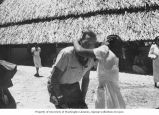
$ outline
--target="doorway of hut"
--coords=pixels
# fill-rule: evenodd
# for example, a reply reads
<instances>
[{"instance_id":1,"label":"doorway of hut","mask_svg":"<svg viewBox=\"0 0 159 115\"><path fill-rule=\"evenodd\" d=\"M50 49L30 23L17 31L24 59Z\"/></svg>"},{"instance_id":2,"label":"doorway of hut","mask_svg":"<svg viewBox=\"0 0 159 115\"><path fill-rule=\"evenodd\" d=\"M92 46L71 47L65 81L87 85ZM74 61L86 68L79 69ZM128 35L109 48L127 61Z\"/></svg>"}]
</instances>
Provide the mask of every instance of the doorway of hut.
<instances>
[{"instance_id":1,"label":"doorway of hut","mask_svg":"<svg viewBox=\"0 0 159 115\"><path fill-rule=\"evenodd\" d=\"M124 50L125 58L121 58L120 60L119 67L121 72L125 72L139 74L145 74L152 75L152 61L149 57L148 59L148 54L150 47L153 42L151 41L128 41L124 43Z\"/></svg>"}]
</instances>

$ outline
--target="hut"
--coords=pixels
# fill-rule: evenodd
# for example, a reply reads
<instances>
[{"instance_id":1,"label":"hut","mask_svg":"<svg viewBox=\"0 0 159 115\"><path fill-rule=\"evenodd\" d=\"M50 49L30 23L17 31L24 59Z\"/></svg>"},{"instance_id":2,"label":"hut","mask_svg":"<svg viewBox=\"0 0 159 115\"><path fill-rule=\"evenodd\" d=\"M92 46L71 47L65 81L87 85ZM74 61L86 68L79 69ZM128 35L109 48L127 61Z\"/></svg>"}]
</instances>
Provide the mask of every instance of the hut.
<instances>
[{"instance_id":1,"label":"hut","mask_svg":"<svg viewBox=\"0 0 159 115\"><path fill-rule=\"evenodd\" d=\"M136 46L141 47L139 41L145 44L151 42L159 32L159 18L158 20L159 12L159 1L157 0L99 0L4 0L0 4L0 38L1 50L5 50L6 55L8 55L8 59L15 61L15 57L20 57L16 61L23 58L16 55L18 55L27 57L29 61L30 58L27 52L30 47L35 42L40 43L41 47L45 47L43 49L48 51L52 47L50 53L55 51L55 56L60 49L66 46L71 45L72 39L77 39L81 37L82 31L86 29L90 29L94 31L97 35L98 41L101 42L107 36L111 34L116 34L120 36L126 43L128 51L132 54L128 62L133 62L130 59L136 55L134 49L134 47L136 51ZM146 52L146 54L148 50L144 50L149 48L149 44L147 47L144 44L143 47L138 49ZM54 54L46 54L44 53L42 57L53 55ZM25 53L24 56L20 54ZM129 54L126 55L130 56Z\"/></svg>"}]
</instances>

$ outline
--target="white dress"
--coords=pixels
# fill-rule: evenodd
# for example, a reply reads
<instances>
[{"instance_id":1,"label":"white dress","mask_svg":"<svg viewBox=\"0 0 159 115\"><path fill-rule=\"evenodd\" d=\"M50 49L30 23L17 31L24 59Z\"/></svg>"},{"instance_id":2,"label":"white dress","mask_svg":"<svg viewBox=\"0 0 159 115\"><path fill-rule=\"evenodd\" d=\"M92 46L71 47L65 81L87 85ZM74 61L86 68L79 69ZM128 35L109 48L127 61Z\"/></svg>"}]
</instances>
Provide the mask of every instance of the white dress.
<instances>
[{"instance_id":1,"label":"white dress","mask_svg":"<svg viewBox=\"0 0 159 115\"><path fill-rule=\"evenodd\" d=\"M38 51L37 49L36 51L34 46L31 50L31 51L33 54L33 60L35 67L41 68L39 67L43 66L41 64L41 60L40 55L41 49L42 48L38 47Z\"/></svg>"},{"instance_id":2,"label":"white dress","mask_svg":"<svg viewBox=\"0 0 159 115\"><path fill-rule=\"evenodd\" d=\"M94 53L96 57L98 60L97 72L99 84L97 91L97 95L95 104L95 108L102 108L115 109L120 108L118 109L126 108L126 106L120 91L119 82L119 68L118 66L119 60L115 55L106 45L103 45L99 47L94 49Z\"/></svg>"},{"instance_id":3,"label":"white dress","mask_svg":"<svg viewBox=\"0 0 159 115\"><path fill-rule=\"evenodd\" d=\"M156 58L156 59L153 60L153 70L154 82L159 82L159 47L155 44L153 44L150 49L148 57L153 58L157 57Z\"/></svg>"}]
</instances>

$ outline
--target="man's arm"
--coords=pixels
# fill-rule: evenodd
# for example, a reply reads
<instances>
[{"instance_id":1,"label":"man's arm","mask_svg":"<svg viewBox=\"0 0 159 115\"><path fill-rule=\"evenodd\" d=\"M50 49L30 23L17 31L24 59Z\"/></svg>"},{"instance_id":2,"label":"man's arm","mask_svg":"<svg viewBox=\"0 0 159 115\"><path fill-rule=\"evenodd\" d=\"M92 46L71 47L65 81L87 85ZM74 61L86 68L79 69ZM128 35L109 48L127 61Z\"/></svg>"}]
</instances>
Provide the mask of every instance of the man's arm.
<instances>
[{"instance_id":1,"label":"man's arm","mask_svg":"<svg viewBox=\"0 0 159 115\"><path fill-rule=\"evenodd\" d=\"M75 50L78 54L82 56L87 57L95 58L95 56L93 50L94 49L86 49L81 46L78 41L79 40L74 40L73 42Z\"/></svg>"},{"instance_id":2,"label":"man's arm","mask_svg":"<svg viewBox=\"0 0 159 115\"><path fill-rule=\"evenodd\" d=\"M67 106L64 101L63 95L60 88L60 80L59 82L61 75L62 77L63 72L59 69L56 67L55 66L51 76L51 82L49 87L50 97L50 102L54 103L54 104L59 106L61 108L67 108Z\"/></svg>"},{"instance_id":3,"label":"man's arm","mask_svg":"<svg viewBox=\"0 0 159 115\"><path fill-rule=\"evenodd\" d=\"M82 88L82 97L84 101L85 99L88 88L90 78L89 80L90 69L88 72L87 71L82 80L81 90Z\"/></svg>"},{"instance_id":4,"label":"man's arm","mask_svg":"<svg viewBox=\"0 0 159 115\"><path fill-rule=\"evenodd\" d=\"M50 83L51 87L50 86L51 90L51 97L53 95L57 97L62 96L62 94L60 88L60 81L59 83L60 78L63 73L62 71L55 66L53 69L51 76L51 85Z\"/></svg>"},{"instance_id":5,"label":"man's arm","mask_svg":"<svg viewBox=\"0 0 159 115\"><path fill-rule=\"evenodd\" d=\"M68 59L68 54L64 52L66 51L62 50L58 55L56 59L56 61L53 67L53 69L51 75L51 80L48 85L49 87L48 86L49 91L51 94L50 101L54 103L56 106L57 105L61 106L65 104L64 101L64 100L60 87L60 80L65 71L67 67ZM53 102L57 102L59 103L55 103Z\"/></svg>"}]
</instances>

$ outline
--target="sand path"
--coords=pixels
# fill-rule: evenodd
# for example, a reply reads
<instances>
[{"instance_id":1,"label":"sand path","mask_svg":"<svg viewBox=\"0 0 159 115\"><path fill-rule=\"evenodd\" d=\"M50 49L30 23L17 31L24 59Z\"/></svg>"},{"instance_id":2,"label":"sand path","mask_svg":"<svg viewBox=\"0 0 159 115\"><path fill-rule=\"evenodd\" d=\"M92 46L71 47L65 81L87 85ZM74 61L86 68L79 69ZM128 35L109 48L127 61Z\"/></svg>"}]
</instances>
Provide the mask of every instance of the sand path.
<instances>
[{"instance_id":1,"label":"sand path","mask_svg":"<svg viewBox=\"0 0 159 115\"><path fill-rule=\"evenodd\" d=\"M17 104L17 108L38 109L51 109L55 108L54 105L49 102L49 96L47 90L47 85L48 77L50 74L51 68L46 67L42 67L40 70L40 75L44 77L39 78L35 77L34 76L35 72L35 68L31 66L18 66L18 70L13 79L12 79L14 86L10 88L10 90L15 99ZM140 109L141 108L154 108L159 107L159 89L154 88L153 83L153 77L148 75L140 75L124 73L120 73L120 85L122 94L126 103L128 109L136 108ZM94 108L94 97L96 93L97 81L96 72L92 71L90 75L90 82L88 91L86 99L86 103L87 103L89 108Z\"/></svg>"}]
</instances>

